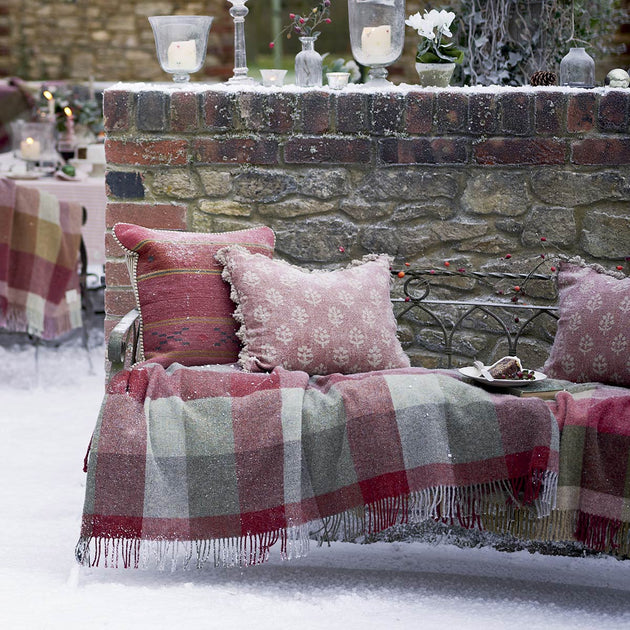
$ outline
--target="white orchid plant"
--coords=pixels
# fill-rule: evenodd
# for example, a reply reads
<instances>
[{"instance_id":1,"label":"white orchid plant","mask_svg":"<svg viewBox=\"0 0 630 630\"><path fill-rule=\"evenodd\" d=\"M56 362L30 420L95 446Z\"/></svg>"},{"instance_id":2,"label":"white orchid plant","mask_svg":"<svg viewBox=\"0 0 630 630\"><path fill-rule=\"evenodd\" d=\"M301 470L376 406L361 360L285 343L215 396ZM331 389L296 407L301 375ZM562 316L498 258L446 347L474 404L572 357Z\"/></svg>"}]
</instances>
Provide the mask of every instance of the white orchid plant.
<instances>
[{"instance_id":1,"label":"white orchid plant","mask_svg":"<svg viewBox=\"0 0 630 630\"><path fill-rule=\"evenodd\" d=\"M417 48L416 61L422 63L462 63L464 55L462 51L455 47L452 42L445 42L444 40L453 36L450 27L455 17L455 13L444 10L438 11L434 9L430 11L425 11L423 16L419 12L409 16L405 23L416 30L421 38Z\"/></svg>"}]
</instances>

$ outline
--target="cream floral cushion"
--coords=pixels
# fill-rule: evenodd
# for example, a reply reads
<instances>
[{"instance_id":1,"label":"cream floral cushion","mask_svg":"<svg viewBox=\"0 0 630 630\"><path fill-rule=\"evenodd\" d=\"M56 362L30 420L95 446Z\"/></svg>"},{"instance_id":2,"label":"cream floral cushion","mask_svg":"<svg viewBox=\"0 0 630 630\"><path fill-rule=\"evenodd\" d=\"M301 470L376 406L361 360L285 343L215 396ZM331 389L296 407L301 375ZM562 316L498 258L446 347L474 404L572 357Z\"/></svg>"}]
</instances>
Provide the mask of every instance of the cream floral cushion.
<instances>
[{"instance_id":1,"label":"cream floral cushion","mask_svg":"<svg viewBox=\"0 0 630 630\"><path fill-rule=\"evenodd\" d=\"M606 271L598 266L589 266L580 260L560 263L558 279L560 316L557 332L550 355L542 370L551 377L570 380L576 382L600 382L618 385L630 386L630 279L622 275Z\"/></svg>"},{"instance_id":2,"label":"cream floral cushion","mask_svg":"<svg viewBox=\"0 0 630 630\"><path fill-rule=\"evenodd\" d=\"M280 366L290 370L301 370L310 374L353 373L409 366L409 361L396 336L396 324L390 300L390 259L386 256L369 256L347 268L328 272L320 271L310 272L282 261L272 261L262 255L253 254L238 246L230 246L219 251L215 257L224 265L223 278L232 285L231 297L237 305L234 317L242 324L238 334L244 346L238 360L246 371L265 371Z\"/></svg>"}]
</instances>

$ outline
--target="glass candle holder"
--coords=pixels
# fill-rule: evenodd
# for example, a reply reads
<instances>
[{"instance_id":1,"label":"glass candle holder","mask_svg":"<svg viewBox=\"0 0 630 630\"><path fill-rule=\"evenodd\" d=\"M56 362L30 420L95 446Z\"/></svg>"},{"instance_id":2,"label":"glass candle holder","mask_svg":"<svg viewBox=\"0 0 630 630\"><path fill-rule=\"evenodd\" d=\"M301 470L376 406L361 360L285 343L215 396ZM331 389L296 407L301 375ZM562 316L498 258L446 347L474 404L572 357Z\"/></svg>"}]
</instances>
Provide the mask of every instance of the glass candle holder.
<instances>
[{"instance_id":1,"label":"glass candle holder","mask_svg":"<svg viewBox=\"0 0 630 630\"><path fill-rule=\"evenodd\" d=\"M337 90L342 89L348 85L350 74L349 72L327 72L326 75L328 84L331 89L335 89Z\"/></svg>"},{"instance_id":2,"label":"glass candle holder","mask_svg":"<svg viewBox=\"0 0 630 630\"><path fill-rule=\"evenodd\" d=\"M40 122L27 122L19 120L11 124L12 145L15 157L19 158L25 161L29 169L35 166L35 163L40 163L51 161L56 161L57 156L54 145L54 135L55 129L53 123L48 121Z\"/></svg>"},{"instance_id":3,"label":"glass candle holder","mask_svg":"<svg viewBox=\"0 0 630 630\"><path fill-rule=\"evenodd\" d=\"M390 84L387 80L387 67L397 60L403 50L405 27L405 0L348 0L350 38L353 57L359 64L369 67L367 83Z\"/></svg>"},{"instance_id":4,"label":"glass candle holder","mask_svg":"<svg viewBox=\"0 0 630 630\"><path fill-rule=\"evenodd\" d=\"M200 70L204 63L206 54L208 34L214 17L204 16L153 16L148 18L153 30L158 60L162 69L166 72L172 74L175 82L189 82L190 74Z\"/></svg>"},{"instance_id":5,"label":"glass candle holder","mask_svg":"<svg viewBox=\"0 0 630 630\"><path fill-rule=\"evenodd\" d=\"M593 59L582 47L575 47L570 49L569 53L561 60L560 67L560 85L573 87L592 88L595 86L595 64Z\"/></svg>"},{"instance_id":6,"label":"glass candle holder","mask_svg":"<svg viewBox=\"0 0 630 630\"><path fill-rule=\"evenodd\" d=\"M262 85L268 87L280 87L283 85L285 77L287 71L283 69L261 69L260 71L262 79Z\"/></svg>"}]
</instances>

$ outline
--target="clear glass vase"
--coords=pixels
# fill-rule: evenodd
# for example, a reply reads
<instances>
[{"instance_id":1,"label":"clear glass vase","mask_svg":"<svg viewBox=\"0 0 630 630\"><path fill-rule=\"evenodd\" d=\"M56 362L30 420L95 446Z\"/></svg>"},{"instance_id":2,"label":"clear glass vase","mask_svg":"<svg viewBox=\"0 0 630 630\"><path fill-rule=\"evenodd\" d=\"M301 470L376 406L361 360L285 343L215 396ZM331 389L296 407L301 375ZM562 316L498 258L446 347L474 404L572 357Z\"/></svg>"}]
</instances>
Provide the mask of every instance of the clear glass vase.
<instances>
[{"instance_id":1,"label":"clear glass vase","mask_svg":"<svg viewBox=\"0 0 630 630\"><path fill-rule=\"evenodd\" d=\"M595 64L593 59L582 47L575 47L570 49L569 53L561 60L560 67L560 85L564 86L588 88L593 88L595 84Z\"/></svg>"},{"instance_id":2,"label":"clear glass vase","mask_svg":"<svg viewBox=\"0 0 630 630\"><path fill-rule=\"evenodd\" d=\"M296 85L300 87L322 87L322 57L314 48L314 43L317 37L315 36L304 36L299 38L303 49L295 56L295 77Z\"/></svg>"}]
</instances>

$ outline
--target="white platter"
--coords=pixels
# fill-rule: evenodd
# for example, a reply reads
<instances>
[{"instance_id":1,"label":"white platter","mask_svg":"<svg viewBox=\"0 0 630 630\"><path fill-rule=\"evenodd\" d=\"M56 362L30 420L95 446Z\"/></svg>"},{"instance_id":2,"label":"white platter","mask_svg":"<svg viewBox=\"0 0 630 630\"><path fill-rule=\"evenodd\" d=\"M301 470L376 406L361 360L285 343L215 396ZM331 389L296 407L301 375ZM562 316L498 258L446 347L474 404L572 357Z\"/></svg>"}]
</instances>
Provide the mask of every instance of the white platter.
<instances>
[{"instance_id":1,"label":"white platter","mask_svg":"<svg viewBox=\"0 0 630 630\"><path fill-rule=\"evenodd\" d=\"M467 366L458 369L461 374L477 382L494 387L503 387L526 386L532 383L541 381L546 379L547 377L543 372L533 371L534 375L534 379L496 379L491 381L481 375L476 367L472 366Z\"/></svg>"}]
</instances>

